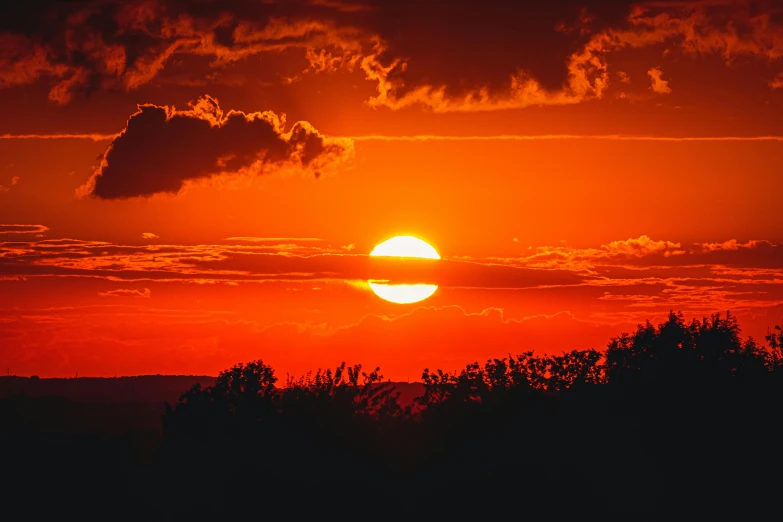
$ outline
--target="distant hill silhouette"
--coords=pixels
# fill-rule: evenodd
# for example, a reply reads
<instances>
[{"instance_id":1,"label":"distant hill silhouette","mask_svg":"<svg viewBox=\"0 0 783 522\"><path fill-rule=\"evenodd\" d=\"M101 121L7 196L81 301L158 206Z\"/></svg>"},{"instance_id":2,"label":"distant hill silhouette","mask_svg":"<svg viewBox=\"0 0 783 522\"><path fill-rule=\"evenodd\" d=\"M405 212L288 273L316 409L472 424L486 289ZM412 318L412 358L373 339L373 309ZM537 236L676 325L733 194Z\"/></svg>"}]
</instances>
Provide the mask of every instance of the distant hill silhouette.
<instances>
[{"instance_id":1,"label":"distant hill silhouette","mask_svg":"<svg viewBox=\"0 0 783 522\"><path fill-rule=\"evenodd\" d=\"M215 377L203 376L146 375L142 376L107 378L101 377L51 378L0 376L0 397L21 393L32 397L59 396L75 401L92 402L116 402L175 403L183 392L197 383L204 387L214 385Z\"/></svg>"},{"instance_id":2,"label":"distant hill silhouette","mask_svg":"<svg viewBox=\"0 0 783 522\"><path fill-rule=\"evenodd\" d=\"M16 394L22 394L32 397L61 397L78 402L175 404L184 392L197 384L204 388L214 385L215 376L159 375L143 375L145 376L56 378L21 377L17 376L0 376L0 398ZM415 398L420 396L424 391L423 383L394 382L394 386L400 394L399 401L402 406L412 405Z\"/></svg>"}]
</instances>

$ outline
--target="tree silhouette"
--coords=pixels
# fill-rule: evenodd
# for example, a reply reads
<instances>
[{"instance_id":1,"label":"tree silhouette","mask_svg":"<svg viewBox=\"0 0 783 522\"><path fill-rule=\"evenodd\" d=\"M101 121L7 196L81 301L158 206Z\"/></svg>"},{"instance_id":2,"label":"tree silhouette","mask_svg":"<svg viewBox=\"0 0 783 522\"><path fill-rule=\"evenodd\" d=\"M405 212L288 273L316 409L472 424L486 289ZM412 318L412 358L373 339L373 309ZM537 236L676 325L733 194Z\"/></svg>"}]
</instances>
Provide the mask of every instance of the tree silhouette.
<instances>
[{"instance_id":1,"label":"tree silhouette","mask_svg":"<svg viewBox=\"0 0 783 522\"><path fill-rule=\"evenodd\" d=\"M769 351L767 357L767 365L773 370L781 370L783 367L783 322L782 325L775 325L771 331L765 336L769 347Z\"/></svg>"},{"instance_id":2,"label":"tree silhouette","mask_svg":"<svg viewBox=\"0 0 783 522\"><path fill-rule=\"evenodd\" d=\"M154 512L162 519L254 518L276 515L275 507L294 517L325 516L331 513L441 518L494 517L507 510L520 517L662 519L676 514L693 518L781 516L778 497L783 456L775 447L781 435L783 392L783 325L772 326L763 346L743 336L735 317L729 313L688 321L672 311L660 325L645 321L632 332L612 338L605 349L539 355L531 351L469 364L458 372L424 369L420 394L411 405L402 405L395 384L384 380L378 368L370 372L345 364L279 382L272 368L259 359L221 371L211 387L192 386L163 416L163 440L148 465L134 460L131 434L86 437L78 434L94 410L65 401L17 396L0 399L0 443L15 450L4 463L27 483L49 484L38 472L58 463L60 471L79 465L94 474L89 487L102 492L103 506L135 505L135 518ZM48 472L59 483L58 504L70 506L84 495L60 473Z\"/></svg>"}]
</instances>

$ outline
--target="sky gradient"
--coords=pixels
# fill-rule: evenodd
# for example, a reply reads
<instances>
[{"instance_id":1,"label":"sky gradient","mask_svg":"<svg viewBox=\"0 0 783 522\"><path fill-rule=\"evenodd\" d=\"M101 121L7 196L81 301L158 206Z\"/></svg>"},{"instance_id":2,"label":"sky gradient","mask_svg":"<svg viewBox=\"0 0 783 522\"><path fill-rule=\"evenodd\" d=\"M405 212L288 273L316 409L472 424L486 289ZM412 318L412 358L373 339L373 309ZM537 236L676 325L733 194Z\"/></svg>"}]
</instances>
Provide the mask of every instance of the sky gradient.
<instances>
[{"instance_id":1,"label":"sky gradient","mask_svg":"<svg viewBox=\"0 0 783 522\"><path fill-rule=\"evenodd\" d=\"M453 370L473 361L531 350L548 353L605 346L610 337L678 309L689 318L730 311L757 341L783 317L783 175L783 2L554 2L544 5L498 1L249 1L27 2L0 19L0 249L0 369L19 375L213 374L237 362L261 358L284 376L345 362L376 366L392 380L417 380L425 366ZM435 247L442 259L436 262L369 258L373 246L396 235L415 235ZM402 305L382 301L368 288L367 279L439 284L436 294L421 303Z\"/></svg>"}]
</instances>

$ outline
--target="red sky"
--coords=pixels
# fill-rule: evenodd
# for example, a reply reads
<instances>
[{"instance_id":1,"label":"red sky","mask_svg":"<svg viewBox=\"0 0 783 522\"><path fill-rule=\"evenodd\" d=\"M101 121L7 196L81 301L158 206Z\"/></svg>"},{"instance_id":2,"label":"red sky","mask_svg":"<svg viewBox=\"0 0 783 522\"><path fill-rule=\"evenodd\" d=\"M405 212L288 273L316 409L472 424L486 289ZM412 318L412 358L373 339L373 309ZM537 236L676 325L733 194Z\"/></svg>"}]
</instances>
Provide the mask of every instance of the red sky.
<instances>
[{"instance_id":1,"label":"red sky","mask_svg":"<svg viewBox=\"0 0 783 522\"><path fill-rule=\"evenodd\" d=\"M783 317L783 176L783 2L567 2L359 1L337 0L263 2L248 1L20 2L0 22L0 368L19 375L213 374L237 362L262 358L284 376L345 362L380 367L387 378L416 380L425 366L453 370L469 362L530 350L545 353L604 347L610 337L678 309L689 318L730 310L757 341ZM395 235L415 235L434 245L443 259L435 263L378 261L367 256L375 245ZM440 284L434 296L418 304L400 305L382 301L364 283L369 278Z\"/></svg>"}]
</instances>

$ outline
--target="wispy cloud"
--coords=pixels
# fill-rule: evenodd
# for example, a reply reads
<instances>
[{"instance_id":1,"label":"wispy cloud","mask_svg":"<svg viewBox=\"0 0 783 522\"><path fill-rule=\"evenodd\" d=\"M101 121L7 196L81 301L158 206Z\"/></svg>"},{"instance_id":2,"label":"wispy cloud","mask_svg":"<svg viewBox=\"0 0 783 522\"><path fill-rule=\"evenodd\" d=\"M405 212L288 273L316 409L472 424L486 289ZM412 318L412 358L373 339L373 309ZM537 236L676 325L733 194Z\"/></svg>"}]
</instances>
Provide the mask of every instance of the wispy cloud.
<instances>
[{"instance_id":1,"label":"wispy cloud","mask_svg":"<svg viewBox=\"0 0 783 522\"><path fill-rule=\"evenodd\" d=\"M652 309L678 305L685 311L706 311L710 309L775 306L783 296L783 247L764 240L690 244L641 236L611 242L595 247L580 248L567 245L542 246L522 251L519 256L478 258L446 257L440 261L380 259L316 241L291 242L259 241L206 245L121 245L98 241L86 241L67 238L35 241L7 241L0 244L0 278L20 283L38 278L88 278L98 281L153 284L164 283L233 285L280 282L311 285L317 281L337 283L365 290L368 279L439 284L444 289L474 289L517 292L574 290L604 301L615 301L629 307ZM637 299L627 296L647 296Z\"/></svg>"},{"instance_id":2,"label":"wispy cloud","mask_svg":"<svg viewBox=\"0 0 783 522\"><path fill-rule=\"evenodd\" d=\"M97 142L102 141L107 141L115 139L120 134L76 133L35 134L34 133L18 134L12 134L6 133L4 134L0 134L0 139L9 140L89 140Z\"/></svg>"},{"instance_id":3,"label":"wispy cloud","mask_svg":"<svg viewBox=\"0 0 783 522\"><path fill-rule=\"evenodd\" d=\"M697 245L707 252L726 251L737 251L743 248L746 249L755 248L762 245L775 246L773 243L765 240L750 240L745 243L740 243L737 239L732 239L721 243L697 243Z\"/></svg>"},{"instance_id":4,"label":"wispy cloud","mask_svg":"<svg viewBox=\"0 0 783 522\"><path fill-rule=\"evenodd\" d=\"M244 236L238 236L234 237L229 237L225 240L232 241L262 243L270 243L274 242L278 243L283 242L290 242L294 243L301 242L319 242L323 240L319 238L299 237L266 237Z\"/></svg>"},{"instance_id":5,"label":"wispy cloud","mask_svg":"<svg viewBox=\"0 0 783 522\"><path fill-rule=\"evenodd\" d=\"M648 70L648 75L651 80L651 90L658 94L669 94L673 91L669 86L668 81L662 78L663 72L659 67L654 67Z\"/></svg>"},{"instance_id":6,"label":"wispy cloud","mask_svg":"<svg viewBox=\"0 0 783 522\"><path fill-rule=\"evenodd\" d=\"M140 289L126 289L122 288L98 293L99 297L126 297L147 298L151 298L151 292L149 288Z\"/></svg>"},{"instance_id":7,"label":"wispy cloud","mask_svg":"<svg viewBox=\"0 0 783 522\"><path fill-rule=\"evenodd\" d=\"M438 141L564 141L572 140L623 141L678 142L783 142L783 135L749 135L677 136L655 135L611 134L510 134L486 135L452 135L423 134L419 135L366 135L334 136L333 139L357 141L415 142ZM0 134L0 139L76 139L100 141L115 139L120 134L108 135L82 134L56 135L35 134Z\"/></svg>"},{"instance_id":8,"label":"wispy cloud","mask_svg":"<svg viewBox=\"0 0 783 522\"><path fill-rule=\"evenodd\" d=\"M622 141L683 142L752 142L756 141L767 142L783 142L783 135L729 136L668 136L613 134L595 135L561 134L537 134L523 135L513 134L511 135L357 135L348 137L355 141L408 141L412 142L425 141L498 141L577 140Z\"/></svg>"},{"instance_id":9,"label":"wispy cloud","mask_svg":"<svg viewBox=\"0 0 783 522\"><path fill-rule=\"evenodd\" d=\"M49 228L43 225L35 224L0 224L0 235L5 234L41 234L50 230Z\"/></svg>"}]
</instances>

